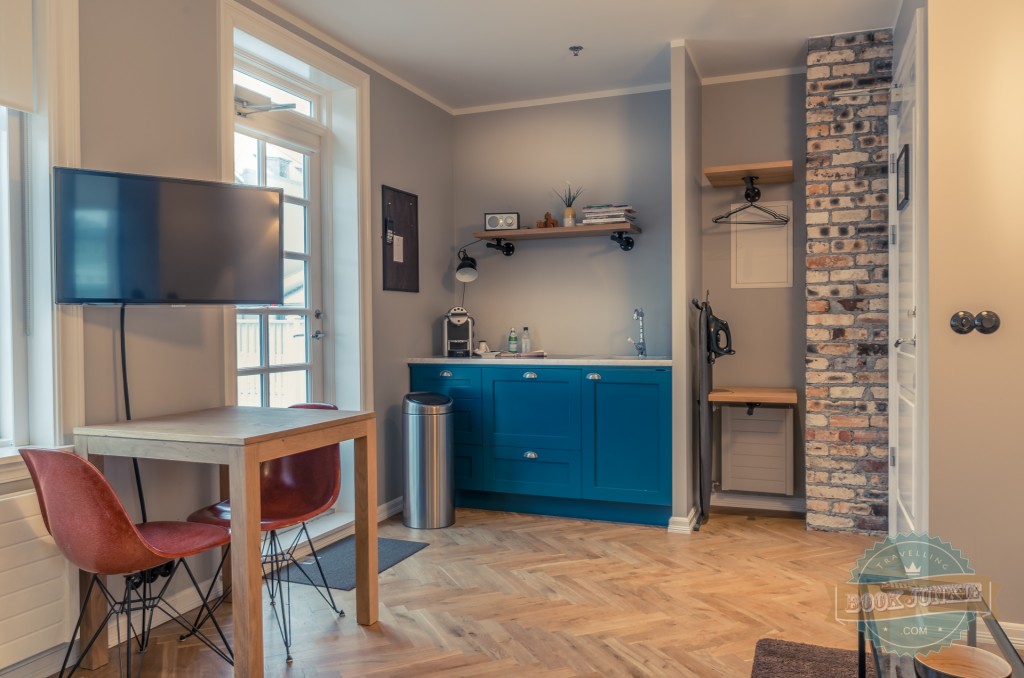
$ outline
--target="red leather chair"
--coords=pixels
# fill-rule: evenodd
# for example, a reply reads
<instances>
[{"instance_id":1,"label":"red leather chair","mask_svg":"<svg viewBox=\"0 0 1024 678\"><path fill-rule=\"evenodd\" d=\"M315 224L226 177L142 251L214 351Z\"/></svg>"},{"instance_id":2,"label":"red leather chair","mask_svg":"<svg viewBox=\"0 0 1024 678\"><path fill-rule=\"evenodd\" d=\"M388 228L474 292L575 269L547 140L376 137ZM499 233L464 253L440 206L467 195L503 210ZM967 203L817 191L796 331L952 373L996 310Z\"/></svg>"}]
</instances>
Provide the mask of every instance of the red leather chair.
<instances>
[{"instance_id":1,"label":"red leather chair","mask_svg":"<svg viewBox=\"0 0 1024 678\"><path fill-rule=\"evenodd\" d=\"M143 655L147 647L155 611L159 609L185 628L194 628L180 620L181 614L162 599L178 567L184 567L202 600L201 609L211 609L184 557L229 544L229 531L222 527L192 523L159 521L134 524L107 480L91 463L73 453L56 450L27 448L19 450L34 482L44 524L62 553L75 567L92 574L85 597L86 603L97 588L108 602L108 612L69 673L73 674L98 638L105 640L107 624L113 615L129 614L126 668L126 676L132 676L132 644L138 646L139 674ZM118 599L113 596L101 577L122 574L125 578L124 594ZM229 645L215 619L214 624L226 650L219 648L202 633L199 638L224 659L231 662ZM82 626L80 614L59 675L63 676L69 660L74 639ZM136 631L130 616L134 612L141 613L141 624ZM155 586L164 573L168 578L162 586Z\"/></svg>"},{"instance_id":2,"label":"red leather chair","mask_svg":"<svg viewBox=\"0 0 1024 678\"><path fill-rule=\"evenodd\" d=\"M264 578L287 653L287 661L291 662L290 574L288 566L294 564L297 570L320 594L334 612L343 617L345 613L335 603L305 522L331 509L340 493L340 462L339 445L333 444L305 452L264 462L260 469L261 531L265 533L261 550ZM189 521L226 527L230 527L231 513L230 500L197 510L188 517ZM322 584L313 580L294 558L294 552L304 537L308 544ZM291 406L296 408L337 410L334 404L309 403ZM279 530L300 526L287 545L279 539ZM205 622L205 614L201 614L193 625L200 628ZM280 599L285 609L280 611L275 604Z\"/></svg>"}]
</instances>

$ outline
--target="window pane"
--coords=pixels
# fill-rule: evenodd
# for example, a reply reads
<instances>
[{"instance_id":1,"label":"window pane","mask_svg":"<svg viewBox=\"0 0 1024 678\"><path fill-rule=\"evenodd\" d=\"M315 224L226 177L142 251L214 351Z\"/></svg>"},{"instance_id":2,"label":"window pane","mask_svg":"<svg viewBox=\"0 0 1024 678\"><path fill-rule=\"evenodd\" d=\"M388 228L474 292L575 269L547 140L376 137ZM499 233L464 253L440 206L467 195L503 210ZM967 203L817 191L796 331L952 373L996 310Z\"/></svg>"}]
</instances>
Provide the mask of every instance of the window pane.
<instances>
[{"instance_id":1,"label":"window pane","mask_svg":"<svg viewBox=\"0 0 1024 678\"><path fill-rule=\"evenodd\" d=\"M291 103L295 104L294 111L303 115L310 116L312 112L312 106L310 101L293 94L268 83L236 70L233 79L234 83L270 98L271 102L275 104L284 104Z\"/></svg>"},{"instance_id":2,"label":"window pane","mask_svg":"<svg viewBox=\"0 0 1024 678\"><path fill-rule=\"evenodd\" d=\"M271 187L282 188L286 195L302 198L306 198L306 156L302 153L284 148L269 143L265 145L266 151L266 185Z\"/></svg>"},{"instance_id":3,"label":"window pane","mask_svg":"<svg viewBox=\"0 0 1024 678\"><path fill-rule=\"evenodd\" d=\"M269 364L275 365L305 363L307 359L306 348L306 317L294 315L275 315L269 317Z\"/></svg>"},{"instance_id":4,"label":"window pane","mask_svg":"<svg viewBox=\"0 0 1024 678\"><path fill-rule=\"evenodd\" d=\"M256 367L260 366L261 346L260 315L243 315L239 314L236 318L237 336L237 367L242 368Z\"/></svg>"},{"instance_id":5,"label":"window pane","mask_svg":"<svg viewBox=\"0 0 1024 678\"><path fill-rule=\"evenodd\" d=\"M257 407L262 406L262 381L260 375L247 375L238 377L238 405L243 406L253 406Z\"/></svg>"},{"instance_id":6,"label":"window pane","mask_svg":"<svg viewBox=\"0 0 1024 678\"><path fill-rule=\"evenodd\" d=\"M284 306L307 306L306 261L285 258L284 263Z\"/></svg>"},{"instance_id":7,"label":"window pane","mask_svg":"<svg viewBox=\"0 0 1024 678\"><path fill-rule=\"evenodd\" d=\"M260 179L258 157L258 141L254 138L235 132L234 139L234 177L235 183L250 185L260 185Z\"/></svg>"},{"instance_id":8,"label":"window pane","mask_svg":"<svg viewBox=\"0 0 1024 678\"><path fill-rule=\"evenodd\" d=\"M307 370L299 370L270 374L270 397L269 406L274 407L288 407L294 404L308 402Z\"/></svg>"},{"instance_id":9,"label":"window pane","mask_svg":"<svg viewBox=\"0 0 1024 678\"><path fill-rule=\"evenodd\" d=\"M284 207L284 250L292 252L304 253L308 251L306 245L306 206L285 202Z\"/></svg>"}]
</instances>

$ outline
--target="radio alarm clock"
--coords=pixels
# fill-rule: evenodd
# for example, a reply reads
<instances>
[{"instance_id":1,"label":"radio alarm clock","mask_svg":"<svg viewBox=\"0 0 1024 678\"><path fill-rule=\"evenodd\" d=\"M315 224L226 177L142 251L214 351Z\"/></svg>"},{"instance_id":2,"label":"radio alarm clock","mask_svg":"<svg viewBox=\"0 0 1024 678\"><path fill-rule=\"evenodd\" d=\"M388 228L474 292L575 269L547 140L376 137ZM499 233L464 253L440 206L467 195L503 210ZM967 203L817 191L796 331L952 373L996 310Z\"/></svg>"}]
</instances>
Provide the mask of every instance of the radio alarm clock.
<instances>
[{"instance_id":1,"label":"radio alarm clock","mask_svg":"<svg viewBox=\"0 0 1024 678\"><path fill-rule=\"evenodd\" d=\"M515 230L519 228L519 213L485 213L485 220L484 227L486 231L501 230Z\"/></svg>"}]
</instances>

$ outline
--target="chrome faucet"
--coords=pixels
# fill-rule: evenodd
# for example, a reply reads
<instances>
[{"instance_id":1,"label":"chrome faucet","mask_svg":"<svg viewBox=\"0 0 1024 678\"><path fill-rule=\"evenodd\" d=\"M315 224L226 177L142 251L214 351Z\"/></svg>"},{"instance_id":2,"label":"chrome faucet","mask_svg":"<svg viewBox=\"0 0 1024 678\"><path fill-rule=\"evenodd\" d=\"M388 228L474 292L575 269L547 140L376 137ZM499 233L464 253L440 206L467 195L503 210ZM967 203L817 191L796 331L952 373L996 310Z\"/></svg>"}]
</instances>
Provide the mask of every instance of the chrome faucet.
<instances>
[{"instance_id":1,"label":"chrome faucet","mask_svg":"<svg viewBox=\"0 0 1024 678\"><path fill-rule=\"evenodd\" d=\"M644 312L642 307L634 309L633 319L639 321L639 341L634 341L632 337L628 338L628 342L633 344L637 352L637 357L642 359L647 357L646 345L644 337Z\"/></svg>"}]
</instances>

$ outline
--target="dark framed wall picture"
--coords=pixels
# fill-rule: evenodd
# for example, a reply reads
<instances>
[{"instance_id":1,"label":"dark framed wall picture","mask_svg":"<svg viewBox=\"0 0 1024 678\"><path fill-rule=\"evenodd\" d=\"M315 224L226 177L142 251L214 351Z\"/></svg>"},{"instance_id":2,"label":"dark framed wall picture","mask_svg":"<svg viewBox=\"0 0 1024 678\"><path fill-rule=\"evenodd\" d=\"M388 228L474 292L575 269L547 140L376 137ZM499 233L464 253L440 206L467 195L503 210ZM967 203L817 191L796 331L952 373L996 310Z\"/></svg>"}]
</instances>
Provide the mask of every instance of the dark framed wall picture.
<instances>
[{"instance_id":1,"label":"dark framed wall picture","mask_svg":"<svg viewBox=\"0 0 1024 678\"><path fill-rule=\"evenodd\" d=\"M910 198L910 163L909 144L904 144L897 158L896 167L897 209L901 210L905 208L909 202Z\"/></svg>"},{"instance_id":2,"label":"dark framed wall picture","mask_svg":"<svg viewBox=\"0 0 1024 678\"><path fill-rule=\"evenodd\" d=\"M408 192L382 185L382 212L383 290L419 292L418 265L418 196Z\"/></svg>"}]
</instances>

